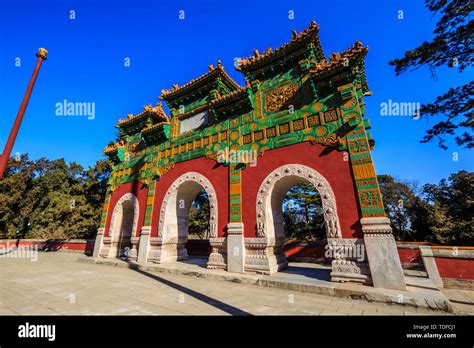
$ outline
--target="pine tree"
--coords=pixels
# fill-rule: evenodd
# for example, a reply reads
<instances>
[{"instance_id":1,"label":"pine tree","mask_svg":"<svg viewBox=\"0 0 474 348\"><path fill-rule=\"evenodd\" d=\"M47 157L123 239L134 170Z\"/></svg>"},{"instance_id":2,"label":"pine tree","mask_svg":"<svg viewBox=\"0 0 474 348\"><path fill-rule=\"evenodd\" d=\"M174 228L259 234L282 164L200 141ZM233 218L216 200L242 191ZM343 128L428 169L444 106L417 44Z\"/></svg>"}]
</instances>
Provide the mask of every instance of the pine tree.
<instances>
[{"instance_id":1,"label":"pine tree","mask_svg":"<svg viewBox=\"0 0 474 348\"><path fill-rule=\"evenodd\" d=\"M428 67L434 77L437 68L444 66L450 67L462 72L471 67L474 54L473 36L474 28L474 21L472 17L473 3L469 0L425 0L426 7L435 15L441 15L434 31L435 37L431 42L424 41L418 48L406 51L403 58L390 60L389 64L395 67L396 75L424 67ZM435 124L432 128L428 130L421 142L436 140L441 148L447 149L446 140L447 136L454 136L457 144L469 148L474 147L473 131L474 127L474 116L473 112L474 106L474 82L471 81L465 85L451 88L444 94L431 103L423 105L420 109L420 116L427 116L444 115L445 119Z\"/></svg>"}]
</instances>

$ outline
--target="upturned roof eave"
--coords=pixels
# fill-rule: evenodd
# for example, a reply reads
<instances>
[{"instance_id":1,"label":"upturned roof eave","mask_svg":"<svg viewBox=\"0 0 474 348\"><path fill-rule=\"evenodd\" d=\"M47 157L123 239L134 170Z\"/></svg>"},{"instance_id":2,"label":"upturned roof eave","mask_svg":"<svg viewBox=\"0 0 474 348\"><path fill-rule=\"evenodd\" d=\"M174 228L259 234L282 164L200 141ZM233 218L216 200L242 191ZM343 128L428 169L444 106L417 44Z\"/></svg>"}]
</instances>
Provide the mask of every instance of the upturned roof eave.
<instances>
[{"instance_id":1,"label":"upturned roof eave","mask_svg":"<svg viewBox=\"0 0 474 348\"><path fill-rule=\"evenodd\" d=\"M168 103L172 102L197 89L205 85L214 79L221 77L226 81L228 86L232 89L236 90L240 87L225 71L222 65L219 66L192 80L174 90L162 91L162 94L158 98L167 102Z\"/></svg>"},{"instance_id":2,"label":"upturned roof eave","mask_svg":"<svg viewBox=\"0 0 474 348\"><path fill-rule=\"evenodd\" d=\"M306 46L310 42L314 42L317 50L321 54L321 58L325 59L319 39L319 27L314 20L312 21L310 26L298 34L294 30L292 40L282 45L274 50L269 49L261 54L256 50L254 51L256 55L245 58L239 60L235 69L245 74L246 74L259 69L267 65L273 64L277 60L286 55L290 55Z\"/></svg>"}]
</instances>

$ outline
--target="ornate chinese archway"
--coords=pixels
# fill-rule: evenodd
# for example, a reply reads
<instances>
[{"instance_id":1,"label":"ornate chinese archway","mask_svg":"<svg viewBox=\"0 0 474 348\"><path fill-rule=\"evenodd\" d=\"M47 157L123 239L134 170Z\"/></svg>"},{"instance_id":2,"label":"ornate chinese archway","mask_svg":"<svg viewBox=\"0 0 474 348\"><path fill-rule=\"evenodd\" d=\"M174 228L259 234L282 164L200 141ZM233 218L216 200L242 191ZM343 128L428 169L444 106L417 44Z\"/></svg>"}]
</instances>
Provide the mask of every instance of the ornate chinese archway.
<instances>
[{"instance_id":1,"label":"ornate chinese archway","mask_svg":"<svg viewBox=\"0 0 474 348\"><path fill-rule=\"evenodd\" d=\"M209 268L224 268L231 272L254 272L273 273L285 266L286 261L281 251L282 240L281 209L278 205L284 190L290 185L301 182L311 182L322 195L328 239L334 245L365 248L364 260L357 260L350 256L339 256L332 261L332 277L334 281L372 283L377 287L405 289L404 279L389 221L386 217L371 154L375 143L369 131L371 122L365 117L364 96L370 95L365 75L364 58L368 50L359 41L345 51L325 57L319 39L319 26L314 22L299 34L295 30L290 41L275 50L269 49L262 53L255 50L253 56L238 61L236 69L245 75L246 85L241 87L228 75L220 61L215 65L209 65L208 72L186 84L162 91L160 98L166 102L170 115L165 114L161 104L146 106L141 113L119 120L120 141L106 148L104 152L114 164L98 239L110 229L112 214L107 207L118 199L118 192L133 191L145 206L140 212L138 262L164 262L185 256L180 247L185 229L184 215L176 210L176 200L180 194L188 201L197 189L207 185L216 207L213 220ZM174 251L167 256L163 245L172 245ZM168 237L162 231L174 231Z\"/></svg>"}]
</instances>

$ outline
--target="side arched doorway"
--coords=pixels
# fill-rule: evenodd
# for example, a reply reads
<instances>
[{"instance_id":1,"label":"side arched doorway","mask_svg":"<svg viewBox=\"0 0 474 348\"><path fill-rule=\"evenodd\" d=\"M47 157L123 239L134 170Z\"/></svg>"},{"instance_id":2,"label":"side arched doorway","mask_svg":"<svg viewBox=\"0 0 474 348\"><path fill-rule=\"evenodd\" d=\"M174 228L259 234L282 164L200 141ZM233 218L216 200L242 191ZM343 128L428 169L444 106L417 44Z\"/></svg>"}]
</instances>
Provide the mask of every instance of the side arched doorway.
<instances>
[{"instance_id":1,"label":"side arched doorway","mask_svg":"<svg viewBox=\"0 0 474 348\"><path fill-rule=\"evenodd\" d=\"M209 180L201 174L196 172L190 172L182 175L172 183L165 195L162 202L160 212L160 218L158 228L158 252L156 262L160 263L188 259L188 254L185 245L188 240L189 225L189 215L191 206L201 190L206 191L209 202L209 239L212 247L217 238L218 203L215 189ZM217 257L211 253L210 259Z\"/></svg>"},{"instance_id":2,"label":"side arched doorway","mask_svg":"<svg viewBox=\"0 0 474 348\"><path fill-rule=\"evenodd\" d=\"M256 203L256 238L246 238L246 263L245 267L247 270L268 273L273 273L286 267L287 261L283 251L283 246L285 242L284 221L282 203L289 189L302 183L311 183L320 195L324 218L327 240L341 239L341 231L334 192L326 179L314 169L303 165L295 164L288 164L274 170L264 179L258 191Z\"/></svg>"},{"instance_id":3,"label":"side arched doorway","mask_svg":"<svg viewBox=\"0 0 474 348\"><path fill-rule=\"evenodd\" d=\"M135 236L138 222L139 210L139 206L138 201L135 195L131 193L124 194L116 204L112 215L109 230L110 249L109 247L108 257L128 257L129 253L132 248L131 238Z\"/></svg>"}]
</instances>

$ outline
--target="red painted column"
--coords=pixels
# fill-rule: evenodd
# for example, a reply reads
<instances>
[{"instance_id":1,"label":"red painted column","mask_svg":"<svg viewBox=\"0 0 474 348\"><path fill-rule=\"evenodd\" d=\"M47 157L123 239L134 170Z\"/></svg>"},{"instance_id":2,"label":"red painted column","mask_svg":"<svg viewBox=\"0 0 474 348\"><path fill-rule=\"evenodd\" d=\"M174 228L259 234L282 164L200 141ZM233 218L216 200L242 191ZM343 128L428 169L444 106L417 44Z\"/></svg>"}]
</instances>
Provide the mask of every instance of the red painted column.
<instances>
[{"instance_id":1,"label":"red painted column","mask_svg":"<svg viewBox=\"0 0 474 348\"><path fill-rule=\"evenodd\" d=\"M34 70L17 115L16 119L9 136L3 152L0 158L0 179L2 178L5 170L17 135L25 112L36 80L38 74L43 60L46 60L46 56L48 52L45 48L40 48L38 53L36 55L38 59Z\"/></svg>"}]
</instances>

